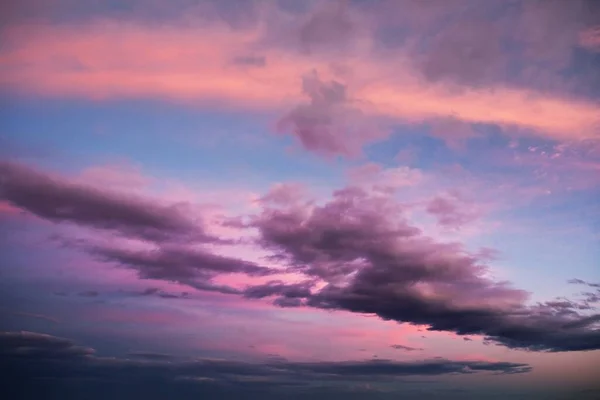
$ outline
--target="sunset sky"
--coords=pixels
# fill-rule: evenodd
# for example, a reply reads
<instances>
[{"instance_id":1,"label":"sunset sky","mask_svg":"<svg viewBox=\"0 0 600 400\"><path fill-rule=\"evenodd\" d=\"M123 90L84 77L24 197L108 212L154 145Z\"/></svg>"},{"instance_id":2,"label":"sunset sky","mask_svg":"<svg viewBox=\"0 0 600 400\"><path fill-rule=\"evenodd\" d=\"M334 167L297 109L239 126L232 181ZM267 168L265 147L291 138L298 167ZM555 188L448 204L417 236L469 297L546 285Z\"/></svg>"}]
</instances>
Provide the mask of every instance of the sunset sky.
<instances>
[{"instance_id":1,"label":"sunset sky","mask_svg":"<svg viewBox=\"0 0 600 400\"><path fill-rule=\"evenodd\" d=\"M8 0L0 4L0 379L8 399L393 399L591 399L600 394L600 2L593 0L114 0Z\"/></svg>"}]
</instances>

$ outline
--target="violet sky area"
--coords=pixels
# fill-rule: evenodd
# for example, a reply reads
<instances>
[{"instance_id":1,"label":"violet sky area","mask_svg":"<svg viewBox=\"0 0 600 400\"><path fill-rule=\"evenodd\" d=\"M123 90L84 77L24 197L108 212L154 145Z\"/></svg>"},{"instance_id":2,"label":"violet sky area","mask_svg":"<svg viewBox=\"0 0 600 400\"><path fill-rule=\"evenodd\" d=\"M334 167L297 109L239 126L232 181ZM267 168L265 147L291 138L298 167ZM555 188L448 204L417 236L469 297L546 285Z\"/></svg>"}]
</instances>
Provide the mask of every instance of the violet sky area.
<instances>
[{"instance_id":1,"label":"violet sky area","mask_svg":"<svg viewBox=\"0 0 600 400\"><path fill-rule=\"evenodd\" d=\"M223 400L600 399L600 0L6 0L0 2L0 397L9 400L104 400L216 399Z\"/></svg>"}]
</instances>

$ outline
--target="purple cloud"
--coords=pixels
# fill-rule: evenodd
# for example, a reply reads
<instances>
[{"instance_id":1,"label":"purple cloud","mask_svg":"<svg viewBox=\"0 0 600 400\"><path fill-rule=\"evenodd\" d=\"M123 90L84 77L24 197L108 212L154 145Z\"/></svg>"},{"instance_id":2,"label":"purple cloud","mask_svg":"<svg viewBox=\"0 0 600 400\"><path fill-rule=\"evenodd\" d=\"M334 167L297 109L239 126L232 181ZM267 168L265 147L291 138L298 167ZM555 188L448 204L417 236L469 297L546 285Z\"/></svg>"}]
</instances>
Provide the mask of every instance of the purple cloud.
<instances>
[{"instance_id":1,"label":"purple cloud","mask_svg":"<svg viewBox=\"0 0 600 400\"><path fill-rule=\"evenodd\" d=\"M150 378L154 376L168 377L201 376L225 382L236 377L269 377L275 383L281 378L309 381L320 377L342 382L348 379L389 381L404 376L436 376L450 374L468 374L476 372L513 373L525 373L531 371L531 366L522 363L475 361L456 361L440 358L432 360L402 362L387 360L334 362L293 362L276 355L269 356L264 363L253 363L230 360L206 359L197 359L192 361L165 354L140 352L126 354L136 360L120 358L104 358L93 355L95 351L90 348L77 346L70 340L47 335L27 332L2 332L0 336L0 353L3 357L2 363L11 365L23 372L28 369L30 374L36 374L42 368L51 378L63 373L67 374L78 368L79 374L90 374L86 377L102 376L116 379L124 373ZM69 371L50 370L58 365L62 366ZM58 364L45 364L41 361L53 361Z\"/></svg>"},{"instance_id":2,"label":"purple cloud","mask_svg":"<svg viewBox=\"0 0 600 400\"><path fill-rule=\"evenodd\" d=\"M411 351L421 351L425 349L421 348L417 348L408 346L401 345L395 344L397 345L393 345L389 346L391 347L398 350Z\"/></svg>"},{"instance_id":3,"label":"purple cloud","mask_svg":"<svg viewBox=\"0 0 600 400\"><path fill-rule=\"evenodd\" d=\"M168 236L151 250L139 250L96 244L83 240L64 243L77 246L97 258L135 270L141 278L178 282L202 290L241 295L250 298L273 297L276 305L284 307L308 306L328 310L343 310L363 314L375 314L383 319L429 326L429 330L454 332L463 335L479 335L508 347L555 351L590 350L600 348L600 333L594 328L598 321L595 316L580 314L580 310L592 310L558 302L526 306L527 294L505 282L497 282L485 276L487 269L478 256L468 253L458 244L442 243L425 236L403 216L403 207L390 195L374 194L353 186L335 191L331 200L321 205L311 202L285 204L295 196L277 195L278 202L261 201L263 209L258 215L250 216L248 225L259 232L257 244L272 253L271 260L280 264L280 268L272 269L234 257L218 255L197 246L171 243L169 234L177 235L192 226L180 214L143 201L137 202L60 181L5 162L2 166L2 194L4 198L51 221L69 220L87 226L111 229L137 237L145 237L149 228ZM276 281L250 286L243 290L213 283L215 277L235 273L262 277L282 272L299 274L305 277L305 282L293 284ZM37 198L48 198L47 204ZM284 192L292 187L281 187Z\"/></svg>"},{"instance_id":4,"label":"purple cloud","mask_svg":"<svg viewBox=\"0 0 600 400\"><path fill-rule=\"evenodd\" d=\"M181 238L192 239L198 241L211 241L215 240L203 232L201 221L195 221L186 216L181 207L176 205L166 206L148 200L107 191L102 191L96 188L70 182L66 179L45 174L20 164L9 162L0 162L0 199L10 202L14 206L27 211L39 217L56 222L68 222L87 227L115 231L126 236L132 236L150 240L167 240Z\"/></svg>"},{"instance_id":5,"label":"purple cloud","mask_svg":"<svg viewBox=\"0 0 600 400\"><path fill-rule=\"evenodd\" d=\"M475 209L475 205L466 203L456 196L436 196L426 205L426 211L436 217L438 224L444 227L454 229L459 229L465 225L477 219L479 216L478 210Z\"/></svg>"},{"instance_id":6,"label":"purple cloud","mask_svg":"<svg viewBox=\"0 0 600 400\"><path fill-rule=\"evenodd\" d=\"M473 255L468 254L458 245L441 243L424 236L402 217L402 209L389 198L370 195L356 187L336 191L332 200L320 206L292 207L287 209L266 207L253 223L260 232L262 245L274 251L278 259L292 270L326 282L326 286L306 298L306 305L329 310L339 309L363 314L375 314L383 319L429 326L429 330L454 332L462 335L478 334L509 347L536 350L564 351L596 349L600 347L600 333L591 327L596 320L576 312L566 313L551 312L549 307L531 307L524 305L528 295L524 291L513 288L506 282L497 282L485 277L486 267ZM278 294L285 296L284 289Z\"/></svg>"},{"instance_id":7,"label":"purple cloud","mask_svg":"<svg viewBox=\"0 0 600 400\"><path fill-rule=\"evenodd\" d=\"M216 291L230 294L239 293L236 289L226 286L212 284L211 280L219 275L235 273L241 273L251 276L263 276L275 273L273 270L248 261L218 255L199 249L195 249L185 246L175 246L165 245L159 248L151 250L132 250L113 247L107 247L92 245L85 245L84 250L104 261L113 262L125 267L136 270L141 278L148 279L157 279L182 283L200 290ZM148 289L146 294L151 295L153 289Z\"/></svg>"},{"instance_id":8,"label":"purple cloud","mask_svg":"<svg viewBox=\"0 0 600 400\"><path fill-rule=\"evenodd\" d=\"M360 111L352 107L345 85L337 81L323 82L315 71L303 77L302 86L303 93L309 98L309 102L297 106L279 120L277 127L280 132L291 132L300 142L303 148L325 155L357 155L364 143L375 140L381 136L381 131L373 124L368 124Z\"/></svg>"}]
</instances>

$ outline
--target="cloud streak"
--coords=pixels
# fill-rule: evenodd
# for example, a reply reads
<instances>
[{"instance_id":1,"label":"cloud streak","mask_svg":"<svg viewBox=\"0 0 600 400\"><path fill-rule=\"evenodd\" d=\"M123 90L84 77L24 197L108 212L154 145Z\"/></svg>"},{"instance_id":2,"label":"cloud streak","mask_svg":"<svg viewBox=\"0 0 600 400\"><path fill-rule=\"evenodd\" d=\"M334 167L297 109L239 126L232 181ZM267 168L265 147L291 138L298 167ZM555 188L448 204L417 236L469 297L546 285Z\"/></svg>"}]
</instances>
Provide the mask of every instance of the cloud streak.
<instances>
[{"instance_id":1,"label":"cloud streak","mask_svg":"<svg viewBox=\"0 0 600 400\"><path fill-rule=\"evenodd\" d=\"M194 221L184 215L184 211L177 205L167 206L114 192L100 190L94 187L70 182L66 179L48 175L17 163L2 161L0 165L0 199L42 218L57 222L68 222L84 226L116 232L125 236L131 236L149 240L184 239L192 239L198 241L211 241L210 237L203 232L200 221Z\"/></svg>"},{"instance_id":2,"label":"cloud streak","mask_svg":"<svg viewBox=\"0 0 600 400\"><path fill-rule=\"evenodd\" d=\"M30 332L1 332L0 337L0 352L3 356L2 363L5 368L11 365L14 369L13 374L22 374L30 378L45 376L56 378L65 377L96 378L103 376L111 383L131 379L166 379L174 381L184 378L192 379L197 378L228 384L251 382L253 377L266 384L293 382L302 387L313 379L322 379L326 382L333 383L353 380L383 382L414 376L437 376L453 374L494 373L509 374L530 372L532 367L523 363L476 361L457 361L442 359L402 362L383 360L336 362L293 362L278 358L259 363L213 359L189 359L162 354L139 352L116 358L106 358L95 355L93 349L76 345L72 340Z\"/></svg>"}]
</instances>

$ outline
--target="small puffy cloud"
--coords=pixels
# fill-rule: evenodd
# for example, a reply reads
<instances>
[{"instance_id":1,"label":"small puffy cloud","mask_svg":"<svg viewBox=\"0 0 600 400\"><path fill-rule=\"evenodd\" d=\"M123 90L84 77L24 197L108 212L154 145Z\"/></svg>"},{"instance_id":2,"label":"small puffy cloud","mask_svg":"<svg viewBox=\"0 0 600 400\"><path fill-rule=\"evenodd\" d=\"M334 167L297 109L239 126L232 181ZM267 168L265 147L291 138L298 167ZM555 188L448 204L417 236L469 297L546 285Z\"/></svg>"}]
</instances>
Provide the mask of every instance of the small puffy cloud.
<instances>
[{"instance_id":1,"label":"small puffy cloud","mask_svg":"<svg viewBox=\"0 0 600 400\"><path fill-rule=\"evenodd\" d=\"M317 72L313 72L305 75L302 80L302 92L310 100L306 103L298 105L281 118L278 123L278 131L283 132L289 132L298 139L304 149L327 155L346 155L355 156L361 152L361 147L366 143L374 141L383 137L381 130L365 116L358 108L354 107L348 95L346 85L334 80L328 82L322 81Z\"/></svg>"},{"instance_id":2,"label":"small puffy cloud","mask_svg":"<svg viewBox=\"0 0 600 400\"><path fill-rule=\"evenodd\" d=\"M472 222L480 217L481 211L476 204L463 200L460 196L454 195L438 195L429 201L426 207L426 211L435 217L439 225L443 227L457 230Z\"/></svg>"}]
</instances>

